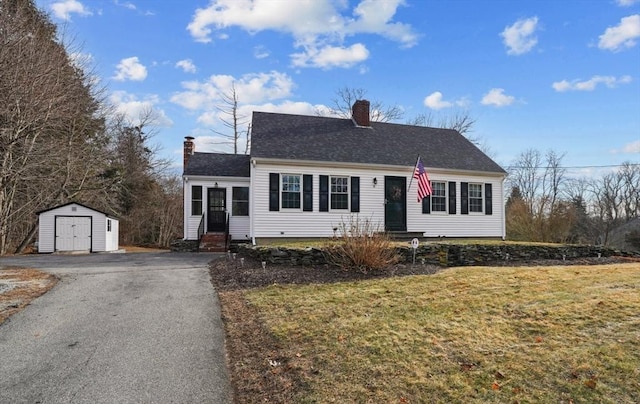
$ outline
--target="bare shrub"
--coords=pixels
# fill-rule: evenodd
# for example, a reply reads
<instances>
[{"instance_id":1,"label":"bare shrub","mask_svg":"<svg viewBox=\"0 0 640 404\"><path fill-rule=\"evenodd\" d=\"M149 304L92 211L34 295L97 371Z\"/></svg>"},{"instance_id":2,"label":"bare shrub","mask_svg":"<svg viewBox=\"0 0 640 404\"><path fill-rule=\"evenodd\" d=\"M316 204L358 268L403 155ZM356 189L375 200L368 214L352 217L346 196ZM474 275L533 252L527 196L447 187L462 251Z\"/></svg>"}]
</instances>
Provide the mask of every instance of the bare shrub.
<instances>
[{"instance_id":1,"label":"bare shrub","mask_svg":"<svg viewBox=\"0 0 640 404\"><path fill-rule=\"evenodd\" d=\"M374 223L369 219L361 219L357 216L351 216L348 223L343 220L337 228L338 242L328 247L325 253L329 262L345 270L366 273L372 270L380 270L398 262L400 258L394 248L388 235L380 230L380 226Z\"/></svg>"}]
</instances>

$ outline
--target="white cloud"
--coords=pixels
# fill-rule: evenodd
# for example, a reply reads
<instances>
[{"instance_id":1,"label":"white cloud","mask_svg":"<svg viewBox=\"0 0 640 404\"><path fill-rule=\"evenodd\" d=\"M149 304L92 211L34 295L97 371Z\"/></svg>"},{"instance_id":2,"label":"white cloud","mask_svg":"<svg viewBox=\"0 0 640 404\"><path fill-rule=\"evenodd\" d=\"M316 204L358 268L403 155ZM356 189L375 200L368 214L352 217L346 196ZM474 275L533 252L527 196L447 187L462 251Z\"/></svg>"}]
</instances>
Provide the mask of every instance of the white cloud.
<instances>
[{"instance_id":1,"label":"white cloud","mask_svg":"<svg viewBox=\"0 0 640 404\"><path fill-rule=\"evenodd\" d=\"M431 109L436 110L453 107L455 106L460 107L469 107L469 102L468 98L464 97L453 101L444 101L442 92L436 91L427 96L423 101L423 104L427 107Z\"/></svg>"},{"instance_id":2,"label":"white cloud","mask_svg":"<svg viewBox=\"0 0 640 404\"><path fill-rule=\"evenodd\" d=\"M144 80L147 76L147 70L145 66L140 63L138 57L130 57L121 60L117 67L115 74L114 79L118 81L124 81L129 80L136 81L140 81Z\"/></svg>"},{"instance_id":3,"label":"white cloud","mask_svg":"<svg viewBox=\"0 0 640 404\"><path fill-rule=\"evenodd\" d=\"M354 10L353 13L357 18L354 20L351 18L346 26L346 33L354 34L361 33L378 34L400 43L405 47L413 47L417 42L418 37L410 25L398 22L391 22L399 6L404 4L404 0L362 0Z\"/></svg>"},{"instance_id":4,"label":"white cloud","mask_svg":"<svg viewBox=\"0 0 640 404\"><path fill-rule=\"evenodd\" d=\"M502 107L510 105L515 102L515 97L504 94L504 89L500 88L492 88L488 93L484 95L481 101L482 105L492 105L498 107Z\"/></svg>"},{"instance_id":5,"label":"white cloud","mask_svg":"<svg viewBox=\"0 0 640 404\"><path fill-rule=\"evenodd\" d=\"M92 15L92 12L86 8L83 4L76 0L65 0L52 3L51 6L53 13L56 17L67 21L71 20L71 14L77 14L81 16L87 16Z\"/></svg>"},{"instance_id":6,"label":"white cloud","mask_svg":"<svg viewBox=\"0 0 640 404\"><path fill-rule=\"evenodd\" d=\"M247 74L238 78L228 75L214 75L205 81L189 81L180 83L185 90L172 95L171 101L188 109L195 110L214 109L221 102L221 95L230 93L233 85L238 99L241 104L260 103L284 98L290 96L294 85L293 81L288 75L275 71L267 73L257 73Z\"/></svg>"},{"instance_id":7,"label":"white cloud","mask_svg":"<svg viewBox=\"0 0 640 404\"><path fill-rule=\"evenodd\" d=\"M499 35L503 38L503 42L508 49L507 53L511 55L520 55L529 52L537 43L537 39L534 35L537 28L538 21L538 17L530 17L532 18L518 20L513 25L505 27L504 31Z\"/></svg>"},{"instance_id":8,"label":"white cloud","mask_svg":"<svg viewBox=\"0 0 640 404\"><path fill-rule=\"evenodd\" d=\"M168 118L163 110L156 107L160 100L157 95L150 95L141 100L136 96L125 91L116 91L110 95L110 101L115 107L117 112L124 115L131 124L136 125L140 123L140 118L144 116L150 111L152 112L153 124L159 126L168 127L173 125L173 121Z\"/></svg>"},{"instance_id":9,"label":"white cloud","mask_svg":"<svg viewBox=\"0 0 640 404\"><path fill-rule=\"evenodd\" d=\"M405 4L403 0L361 0L349 15L348 2L331 0L299 1L294 8L289 2L266 0L213 0L208 7L197 9L187 29L196 41L206 43L211 41L213 31L219 31L231 27L238 27L252 33L268 30L278 31L292 35L295 48L303 48L303 52L291 55L295 65L300 66L326 67L335 66L353 66L369 55L361 43L346 48L343 44L345 37L361 34L373 34L382 36L399 43L404 47L414 46L417 42L418 36L410 25L393 21L398 7Z\"/></svg>"},{"instance_id":10,"label":"white cloud","mask_svg":"<svg viewBox=\"0 0 640 404\"><path fill-rule=\"evenodd\" d=\"M603 34L599 36L598 48L614 51L619 51L625 48L630 48L636 45L636 41L640 36L640 13L622 18L617 26L607 28Z\"/></svg>"},{"instance_id":11,"label":"white cloud","mask_svg":"<svg viewBox=\"0 0 640 404\"><path fill-rule=\"evenodd\" d=\"M255 104L247 104L239 106L238 111L238 116L250 117L253 111L270 112L303 115L317 115L317 110L325 106L317 106L304 102L295 102L287 100L277 104L273 103ZM213 111L208 111L200 115L197 120L199 123L211 126L215 126L219 124L221 119L228 119L228 115L218 110Z\"/></svg>"},{"instance_id":12,"label":"white cloud","mask_svg":"<svg viewBox=\"0 0 640 404\"><path fill-rule=\"evenodd\" d=\"M558 92L573 91L593 91L598 84L603 84L610 88L614 88L619 84L626 84L631 82L632 80L631 76L622 76L619 78L612 76L601 76L597 75L586 81L574 80L570 82L566 80L552 83L552 87Z\"/></svg>"},{"instance_id":13,"label":"white cloud","mask_svg":"<svg viewBox=\"0 0 640 404\"><path fill-rule=\"evenodd\" d=\"M424 105L429 108L436 110L452 107L454 105L450 102L442 100L443 96L441 92L436 91L431 94L424 99Z\"/></svg>"},{"instance_id":14,"label":"white cloud","mask_svg":"<svg viewBox=\"0 0 640 404\"><path fill-rule=\"evenodd\" d=\"M266 58L270 56L270 52L263 46L259 45L261 46L258 46L254 47L254 57L257 59L262 59Z\"/></svg>"},{"instance_id":15,"label":"white cloud","mask_svg":"<svg viewBox=\"0 0 640 404\"><path fill-rule=\"evenodd\" d=\"M340 47L326 46L320 49L313 47L306 47L305 52L292 54L292 65L298 67L317 67L325 69L336 67L348 68L366 60L369 56L369 52L364 45L358 43L348 47Z\"/></svg>"},{"instance_id":16,"label":"white cloud","mask_svg":"<svg viewBox=\"0 0 640 404\"><path fill-rule=\"evenodd\" d=\"M121 2L118 0L114 0L114 5L115 3L118 7L119 6L132 10L136 10L138 8L133 3L125 1L126 2Z\"/></svg>"},{"instance_id":17,"label":"white cloud","mask_svg":"<svg viewBox=\"0 0 640 404\"><path fill-rule=\"evenodd\" d=\"M628 7L633 5L636 3L640 2L640 0L616 0L616 2L619 6L624 7Z\"/></svg>"},{"instance_id":18,"label":"white cloud","mask_svg":"<svg viewBox=\"0 0 640 404\"><path fill-rule=\"evenodd\" d=\"M610 153L615 154L640 154L640 140L638 140L626 144L620 149L614 149L610 150Z\"/></svg>"},{"instance_id":19,"label":"white cloud","mask_svg":"<svg viewBox=\"0 0 640 404\"><path fill-rule=\"evenodd\" d=\"M185 60L181 60L176 63L175 67L183 69L184 72L191 73L195 73L197 69L195 65L193 63L191 59L183 59Z\"/></svg>"},{"instance_id":20,"label":"white cloud","mask_svg":"<svg viewBox=\"0 0 640 404\"><path fill-rule=\"evenodd\" d=\"M626 153L640 153L640 140L633 142L626 144L623 148L623 152Z\"/></svg>"}]
</instances>

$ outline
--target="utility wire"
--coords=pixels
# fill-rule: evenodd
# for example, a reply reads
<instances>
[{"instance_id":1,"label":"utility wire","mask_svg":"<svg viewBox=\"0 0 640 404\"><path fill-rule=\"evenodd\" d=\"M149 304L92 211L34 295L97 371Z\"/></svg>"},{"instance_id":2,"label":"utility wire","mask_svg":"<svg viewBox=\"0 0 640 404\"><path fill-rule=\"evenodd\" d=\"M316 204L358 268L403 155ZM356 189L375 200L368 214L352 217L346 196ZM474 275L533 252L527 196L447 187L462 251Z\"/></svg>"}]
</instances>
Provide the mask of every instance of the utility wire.
<instances>
[{"instance_id":1,"label":"utility wire","mask_svg":"<svg viewBox=\"0 0 640 404\"><path fill-rule=\"evenodd\" d=\"M533 167L529 166L517 166L513 165L507 166L505 167L511 169L517 168L536 169L549 169L553 168L564 169L573 169L596 168L613 168L617 167L630 166L635 167L640 166L640 163L626 163L628 164L605 165L576 166L537 166Z\"/></svg>"}]
</instances>

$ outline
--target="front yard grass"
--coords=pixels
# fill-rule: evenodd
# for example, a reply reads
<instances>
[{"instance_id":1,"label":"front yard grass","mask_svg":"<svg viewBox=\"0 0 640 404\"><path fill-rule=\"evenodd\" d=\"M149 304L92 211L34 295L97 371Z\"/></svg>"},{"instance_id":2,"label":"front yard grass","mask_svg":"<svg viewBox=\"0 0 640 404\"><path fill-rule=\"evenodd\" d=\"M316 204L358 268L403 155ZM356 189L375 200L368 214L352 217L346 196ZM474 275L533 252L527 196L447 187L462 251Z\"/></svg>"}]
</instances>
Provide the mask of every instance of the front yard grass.
<instances>
[{"instance_id":1,"label":"front yard grass","mask_svg":"<svg viewBox=\"0 0 640 404\"><path fill-rule=\"evenodd\" d=\"M451 268L429 276L415 276L330 284L273 286L243 291L244 297L281 349L274 358L264 358L275 374L285 365L298 381L292 394L294 402L385 402L408 403L431 402L591 402L640 403L640 264L629 263L592 266L523 267L475 267Z\"/></svg>"}]
</instances>

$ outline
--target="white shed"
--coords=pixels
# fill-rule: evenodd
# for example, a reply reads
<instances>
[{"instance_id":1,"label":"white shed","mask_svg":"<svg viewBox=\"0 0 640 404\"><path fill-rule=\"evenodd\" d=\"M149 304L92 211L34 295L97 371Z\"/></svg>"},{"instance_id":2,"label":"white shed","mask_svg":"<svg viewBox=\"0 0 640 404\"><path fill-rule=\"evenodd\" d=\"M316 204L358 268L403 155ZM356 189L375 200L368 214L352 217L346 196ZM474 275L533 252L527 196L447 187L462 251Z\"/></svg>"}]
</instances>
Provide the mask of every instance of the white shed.
<instances>
[{"instance_id":1,"label":"white shed","mask_svg":"<svg viewBox=\"0 0 640 404\"><path fill-rule=\"evenodd\" d=\"M105 213L75 202L62 205L38 212L39 220L38 245L38 253L81 251L90 252L104 252L118 250L119 246L118 241L119 221Z\"/></svg>"}]
</instances>

